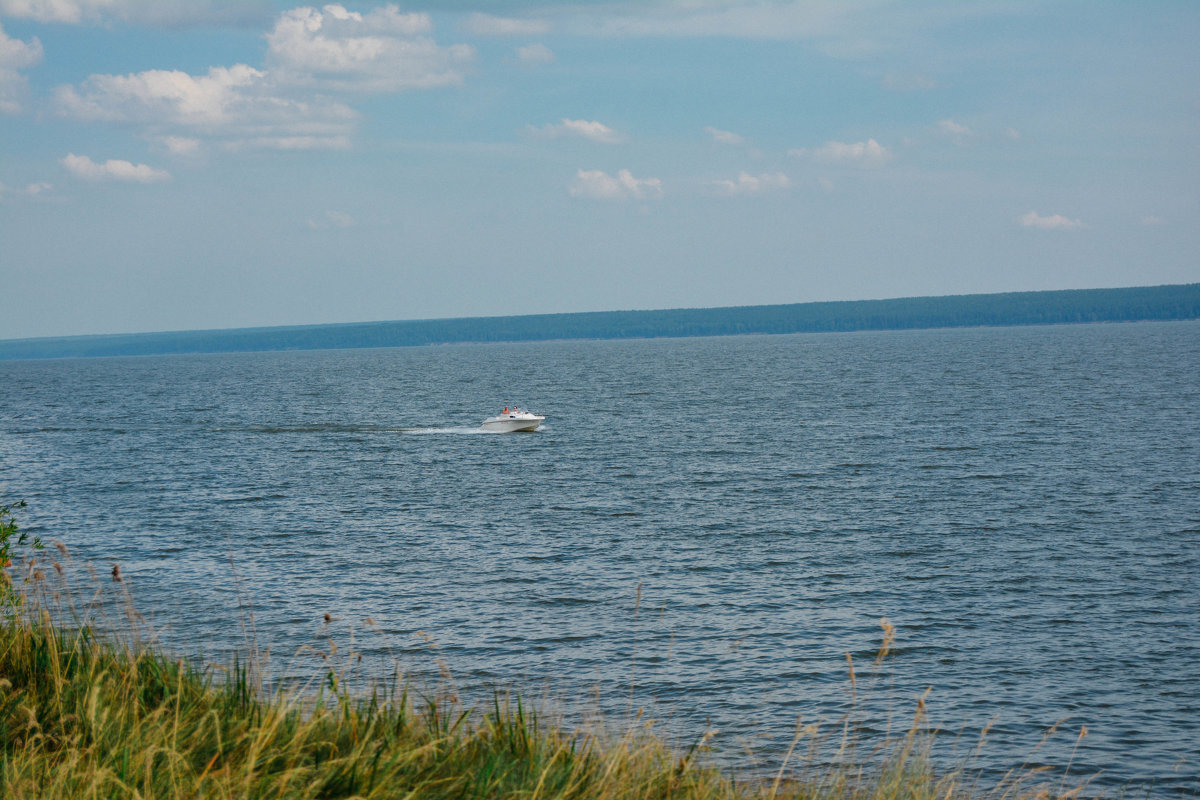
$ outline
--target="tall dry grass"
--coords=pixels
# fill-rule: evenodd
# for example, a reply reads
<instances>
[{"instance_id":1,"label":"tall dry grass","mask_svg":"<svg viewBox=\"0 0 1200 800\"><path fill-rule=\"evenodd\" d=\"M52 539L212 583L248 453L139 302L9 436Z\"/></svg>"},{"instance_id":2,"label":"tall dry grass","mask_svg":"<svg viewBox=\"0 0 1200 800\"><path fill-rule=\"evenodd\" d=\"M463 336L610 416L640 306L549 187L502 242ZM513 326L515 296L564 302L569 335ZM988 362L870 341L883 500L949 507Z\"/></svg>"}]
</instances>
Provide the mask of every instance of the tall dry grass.
<instances>
[{"instance_id":1,"label":"tall dry grass","mask_svg":"<svg viewBox=\"0 0 1200 800\"><path fill-rule=\"evenodd\" d=\"M397 675L357 692L344 689L352 652L314 678L309 687L265 689L252 659L240 658L223 670L175 658L136 635L139 620L128 602L125 634L118 625L92 625L91 608L77 609L62 560L68 553L61 545L57 552L31 553L18 577L1 568L6 611L0 623L0 797L18 800L73 800L80 798L404 798L412 800L463 798L569 798L738 800L928 800L1073 796L1083 787L1067 791L1035 773L1021 772L983 790L966 769L940 774L933 769L922 700L907 731L868 757L857 759L852 727L845 721L833 766L818 766L814 756L823 740L816 725L800 725L776 773L765 779L739 780L713 766L707 757L710 734L701 735L690 748L677 752L642 723L617 736L545 722L521 701L496 693L487 707L468 708L452 693L417 694ZM115 566L104 582L124 583ZM16 532L10 508L0 518ZM890 640L886 626L882 659Z\"/></svg>"}]
</instances>

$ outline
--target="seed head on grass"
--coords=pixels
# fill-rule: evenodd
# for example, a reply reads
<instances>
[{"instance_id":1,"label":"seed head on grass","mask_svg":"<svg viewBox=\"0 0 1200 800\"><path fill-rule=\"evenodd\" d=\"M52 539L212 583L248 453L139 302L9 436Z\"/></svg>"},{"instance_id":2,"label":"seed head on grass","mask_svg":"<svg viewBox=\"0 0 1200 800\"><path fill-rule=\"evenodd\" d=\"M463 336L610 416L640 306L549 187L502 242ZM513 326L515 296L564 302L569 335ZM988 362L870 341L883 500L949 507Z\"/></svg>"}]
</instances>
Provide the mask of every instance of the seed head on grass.
<instances>
[{"instance_id":1,"label":"seed head on grass","mask_svg":"<svg viewBox=\"0 0 1200 800\"><path fill-rule=\"evenodd\" d=\"M883 631L883 637L881 645L876 657L875 665L879 666L889 653L894 642L895 636L895 626L885 617L880 620L880 625Z\"/></svg>"}]
</instances>

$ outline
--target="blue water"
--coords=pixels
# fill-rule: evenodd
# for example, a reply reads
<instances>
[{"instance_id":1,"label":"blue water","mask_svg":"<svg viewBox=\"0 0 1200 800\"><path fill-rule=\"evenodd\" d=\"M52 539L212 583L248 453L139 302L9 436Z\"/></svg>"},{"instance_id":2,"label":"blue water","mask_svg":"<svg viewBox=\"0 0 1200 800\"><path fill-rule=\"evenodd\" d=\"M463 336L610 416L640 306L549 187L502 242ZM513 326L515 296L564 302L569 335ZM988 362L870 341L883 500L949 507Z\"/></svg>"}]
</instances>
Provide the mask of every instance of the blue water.
<instances>
[{"instance_id":1,"label":"blue water","mask_svg":"<svg viewBox=\"0 0 1200 800\"><path fill-rule=\"evenodd\" d=\"M1103 786L1148 785L1153 793L1200 793L1200 322L536 344L0 363L0 494L26 500L25 528L67 545L104 575L118 562L141 611L172 649L218 661L253 637L280 676L312 674L313 649L334 641L366 656L363 669L385 671L394 660L417 680L438 680L439 659L467 697L497 685L551 698L568 716L593 707L614 723L641 709L685 745L712 726L717 759L743 774L775 770L800 714L831 729L849 711L868 743L904 729L926 687L930 723L948 732L946 764L973 750L980 727L994 723L976 766L992 776L1023 763L1066 765L1085 725L1071 769ZM549 415L536 434L482 435L478 422L509 402ZM873 670L884 616L897 627L892 653ZM859 683L853 708L846 653L854 657Z\"/></svg>"}]
</instances>

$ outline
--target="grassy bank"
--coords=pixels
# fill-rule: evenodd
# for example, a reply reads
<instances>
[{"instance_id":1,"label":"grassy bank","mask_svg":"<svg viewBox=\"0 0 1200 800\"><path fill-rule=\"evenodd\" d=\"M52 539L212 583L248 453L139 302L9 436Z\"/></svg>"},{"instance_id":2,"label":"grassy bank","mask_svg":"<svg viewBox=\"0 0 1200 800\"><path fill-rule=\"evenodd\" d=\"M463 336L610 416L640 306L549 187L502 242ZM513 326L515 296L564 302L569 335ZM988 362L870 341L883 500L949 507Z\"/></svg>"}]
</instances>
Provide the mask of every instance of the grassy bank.
<instances>
[{"instance_id":1,"label":"grassy bank","mask_svg":"<svg viewBox=\"0 0 1200 800\"><path fill-rule=\"evenodd\" d=\"M63 613L63 549L30 554L20 570L8 566L0 592L7 610L0 624L0 797L50 800L82 798L529 798L697 798L825 798L842 800L1009 797L1058 794L1036 787L1037 775L1016 777L984 792L959 773L934 775L924 750L928 741L919 724L864 766L807 769L800 758L814 729L799 728L793 747L774 776L752 781L738 780L706 763L703 734L689 750L675 751L642 724L619 736L543 723L520 703L497 696L488 707L467 709L449 694L414 694L399 679L354 692L343 689L345 672L334 667L317 675L308 690L265 690L241 663L217 670L169 656L124 634L103 636L79 620L92 618L70 609ZM4 543L17 542L8 508L0 518L8 527ZM105 585L121 579L115 568Z\"/></svg>"},{"instance_id":2,"label":"grassy bank","mask_svg":"<svg viewBox=\"0 0 1200 800\"><path fill-rule=\"evenodd\" d=\"M247 671L205 672L147 649L132 651L97 641L87 630L60 630L42 622L11 619L0 629L0 795L15 798L151 797L250 797L273 798L377 797L446 798L473 797L714 797L731 795L731 787L713 771L690 768L649 737L633 737L602 750L597 743L539 725L520 708L498 702L484 714L470 714L450 702L406 696L403 691L357 699L329 688L306 700L284 693L262 697L251 683Z\"/></svg>"}]
</instances>

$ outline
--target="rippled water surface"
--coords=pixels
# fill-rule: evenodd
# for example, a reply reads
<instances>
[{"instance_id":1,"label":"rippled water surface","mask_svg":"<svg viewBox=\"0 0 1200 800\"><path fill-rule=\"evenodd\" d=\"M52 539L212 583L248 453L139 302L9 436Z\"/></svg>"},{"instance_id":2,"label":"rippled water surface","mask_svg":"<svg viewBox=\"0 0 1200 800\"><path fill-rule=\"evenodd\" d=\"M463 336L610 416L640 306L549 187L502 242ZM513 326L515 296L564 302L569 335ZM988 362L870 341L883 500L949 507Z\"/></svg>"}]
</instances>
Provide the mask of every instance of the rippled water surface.
<instances>
[{"instance_id":1,"label":"rippled water surface","mask_svg":"<svg viewBox=\"0 0 1200 800\"><path fill-rule=\"evenodd\" d=\"M121 564L141 608L177 650L219 660L241 645L248 601L258 637L281 674L311 669L290 655L334 636L380 665L394 658L415 675L435 674L440 657L466 692L497 684L553 694L567 710L595 703L612 719L643 707L686 742L713 726L721 759L743 771L774 768L799 715L835 724L851 702L846 652L856 659L866 737L904 726L926 687L931 720L973 748L979 728L995 720L979 765L988 770L1069 760L1080 725L1088 726L1073 766L1103 784L1150 783L1154 792L1200 793L1200 322L636 341L539 343L376 350L0 363L0 493L29 501L24 527L70 544L79 560ZM513 401L550 416L536 434L481 435L479 421ZM882 616L897 626L893 653L872 673ZM1033 752L1046 729L1065 717L1064 732Z\"/></svg>"}]
</instances>

